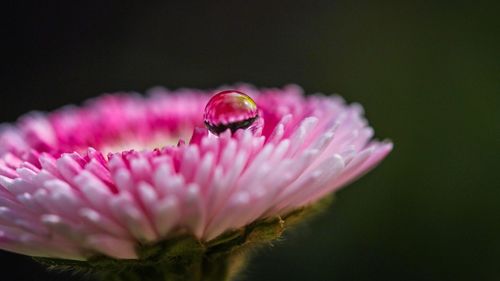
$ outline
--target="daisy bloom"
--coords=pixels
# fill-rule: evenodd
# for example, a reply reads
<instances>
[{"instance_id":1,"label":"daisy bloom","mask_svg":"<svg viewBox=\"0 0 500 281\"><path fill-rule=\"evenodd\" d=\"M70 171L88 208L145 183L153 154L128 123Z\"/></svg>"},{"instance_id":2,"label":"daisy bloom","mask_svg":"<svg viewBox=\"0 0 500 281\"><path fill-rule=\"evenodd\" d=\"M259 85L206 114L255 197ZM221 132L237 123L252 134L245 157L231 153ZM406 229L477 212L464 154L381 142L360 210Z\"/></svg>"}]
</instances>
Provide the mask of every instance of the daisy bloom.
<instances>
[{"instance_id":1,"label":"daisy bloom","mask_svg":"<svg viewBox=\"0 0 500 281\"><path fill-rule=\"evenodd\" d=\"M105 280L230 280L242 266L247 249L279 238L284 229L315 209L331 194L376 166L392 149L392 143L372 140L374 132L363 117L363 108L358 104L347 105L339 96L305 95L298 86L292 85L277 89L257 89L248 85L238 85L210 91L183 89L171 91L161 88L152 89L146 96L124 93L107 95L91 100L80 106L67 106L50 113L31 113L21 117L16 124L3 124L0 129L0 249L31 256L53 268L66 268L89 272Z\"/></svg>"}]
</instances>

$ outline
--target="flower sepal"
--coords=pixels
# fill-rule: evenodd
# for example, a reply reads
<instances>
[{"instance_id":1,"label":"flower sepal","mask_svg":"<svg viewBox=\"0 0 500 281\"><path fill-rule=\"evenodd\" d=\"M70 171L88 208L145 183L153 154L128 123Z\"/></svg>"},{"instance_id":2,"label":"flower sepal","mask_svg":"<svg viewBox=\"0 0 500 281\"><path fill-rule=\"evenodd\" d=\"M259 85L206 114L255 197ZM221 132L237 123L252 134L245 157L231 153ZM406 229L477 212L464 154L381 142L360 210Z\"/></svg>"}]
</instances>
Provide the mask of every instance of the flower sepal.
<instances>
[{"instance_id":1,"label":"flower sepal","mask_svg":"<svg viewBox=\"0 0 500 281\"><path fill-rule=\"evenodd\" d=\"M315 204L295 210L284 216L278 216L260 220L239 229L226 232L207 242L203 242L191 235L184 235L168 239L149 245L139 245L137 250L139 258L132 260L121 260L99 255L95 255L84 261L43 258L35 258L35 260L47 266L49 270L64 271L69 271L79 274L86 274L96 276L99 280L114 281L154 281L158 280L175 281L179 280L190 281L216 281L231 280L244 266L249 253L260 246L269 244L281 237L286 229L293 226L305 218L318 213L332 202L332 195Z\"/></svg>"}]
</instances>

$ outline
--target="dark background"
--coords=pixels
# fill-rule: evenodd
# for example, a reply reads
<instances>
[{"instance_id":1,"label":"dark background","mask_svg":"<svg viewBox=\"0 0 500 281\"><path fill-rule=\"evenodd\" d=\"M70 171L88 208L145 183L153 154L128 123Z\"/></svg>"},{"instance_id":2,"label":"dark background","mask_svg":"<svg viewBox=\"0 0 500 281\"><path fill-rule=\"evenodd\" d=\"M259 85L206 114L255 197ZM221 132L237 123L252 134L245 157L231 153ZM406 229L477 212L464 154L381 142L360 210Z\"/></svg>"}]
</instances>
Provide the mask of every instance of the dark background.
<instances>
[{"instance_id":1,"label":"dark background","mask_svg":"<svg viewBox=\"0 0 500 281\"><path fill-rule=\"evenodd\" d=\"M274 248L258 251L242 280L326 280L342 281L377 280L500 280L500 180L499 176L500 122L500 35L499 4L478 1L270 1L205 1L198 3L182 1L64 1L6 1L1 3L1 68L0 121L12 121L29 110L51 110L69 103L78 103L104 92L124 90L143 91L153 86L211 88L222 84L243 81L260 86L280 86L291 82L300 84L308 92L341 93L347 100L363 103L367 116L380 138L392 138L396 150L375 171L338 193L336 202L325 214L289 235ZM68 280L73 277L46 272L27 258L0 251L1 280Z\"/></svg>"}]
</instances>

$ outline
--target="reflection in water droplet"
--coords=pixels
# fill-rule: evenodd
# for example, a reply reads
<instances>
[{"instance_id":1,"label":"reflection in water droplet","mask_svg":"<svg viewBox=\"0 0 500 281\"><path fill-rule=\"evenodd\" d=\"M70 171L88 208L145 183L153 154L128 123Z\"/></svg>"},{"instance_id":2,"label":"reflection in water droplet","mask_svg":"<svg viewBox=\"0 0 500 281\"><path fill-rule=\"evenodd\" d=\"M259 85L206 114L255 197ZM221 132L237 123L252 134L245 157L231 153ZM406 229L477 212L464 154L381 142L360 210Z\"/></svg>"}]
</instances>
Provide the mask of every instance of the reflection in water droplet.
<instances>
[{"instance_id":1,"label":"reflection in water droplet","mask_svg":"<svg viewBox=\"0 0 500 281\"><path fill-rule=\"evenodd\" d=\"M215 94L209 101L206 106L204 114L204 122L208 129L213 133L217 135L228 129L230 129L232 133L239 129L247 129L259 118L257 105L249 96L241 92L233 90L227 90Z\"/></svg>"}]
</instances>

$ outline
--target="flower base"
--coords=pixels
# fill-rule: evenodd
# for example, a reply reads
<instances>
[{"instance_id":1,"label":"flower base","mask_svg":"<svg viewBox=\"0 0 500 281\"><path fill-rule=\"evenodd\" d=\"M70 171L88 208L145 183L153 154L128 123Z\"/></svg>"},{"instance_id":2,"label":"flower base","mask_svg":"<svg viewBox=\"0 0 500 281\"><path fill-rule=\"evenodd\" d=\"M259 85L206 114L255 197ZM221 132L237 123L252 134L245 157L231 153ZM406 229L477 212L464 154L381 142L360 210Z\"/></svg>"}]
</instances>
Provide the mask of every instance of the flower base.
<instances>
[{"instance_id":1,"label":"flower base","mask_svg":"<svg viewBox=\"0 0 500 281\"><path fill-rule=\"evenodd\" d=\"M139 260L118 260L103 256L95 256L85 261L78 261L44 258L34 258L52 270L72 271L77 273L95 276L98 280L109 281L224 281L233 280L236 275L244 266L249 253L253 249L271 242L281 237L284 231L304 218L317 213L331 202L332 197L328 197L316 204L296 210L283 217L276 217L260 220L240 229L227 232L208 242L202 242L192 236L180 236L150 245L142 245L138 248Z\"/></svg>"}]
</instances>

